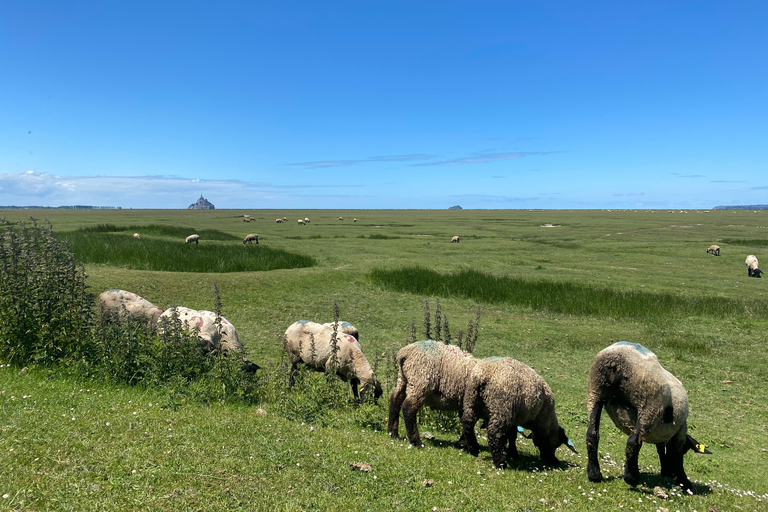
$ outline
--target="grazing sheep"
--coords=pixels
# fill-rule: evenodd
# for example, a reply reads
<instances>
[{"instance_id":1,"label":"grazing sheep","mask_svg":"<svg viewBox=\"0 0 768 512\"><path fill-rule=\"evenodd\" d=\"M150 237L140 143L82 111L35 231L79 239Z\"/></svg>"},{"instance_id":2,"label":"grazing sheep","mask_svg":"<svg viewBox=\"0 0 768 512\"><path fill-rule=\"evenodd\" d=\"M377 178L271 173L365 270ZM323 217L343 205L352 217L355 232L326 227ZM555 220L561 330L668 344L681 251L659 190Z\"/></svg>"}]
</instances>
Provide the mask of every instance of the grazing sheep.
<instances>
[{"instance_id":1,"label":"grazing sheep","mask_svg":"<svg viewBox=\"0 0 768 512\"><path fill-rule=\"evenodd\" d=\"M459 243L460 241L460 237L458 236L453 236L451 239L451 243Z\"/></svg>"},{"instance_id":2,"label":"grazing sheep","mask_svg":"<svg viewBox=\"0 0 768 512\"><path fill-rule=\"evenodd\" d=\"M298 225L305 225L305 221L302 219L298 219Z\"/></svg>"},{"instance_id":3,"label":"grazing sheep","mask_svg":"<svg viewBox=\"0 0 768 512\"><path fill-rule=\"evenodd\" d=\"M140 239L140 234L138 233L134 233L133 236L134 239Z\"/></svg>"},{"instance_id":4,"label":"grazing sheep","mask_svg":"<svg viewBox=\"0 0 768 512\"><path fill-rule=\"evenodd\" d=\"M116 289L112 289L103 292L99 295L98 300L102 316L105 317L113 316L118 318L124 316L142 320L146 320L148 326L155 326L164 310L138 295L128 291Z\"/></svg>"},{"instance_id":5,"label":"grazing sheep","mask_svg":"<svg viewBox=\"0 0 768 512\"><path fill-rule=\"evenodd\" d=\"M343 221L344 219L344 218L340 216L339 218L338 216L338 220L340 221Z\"/></svg>"},{"instance_id":6,"label":"grazing sheep","mask_svg":"<svg viewBox=\"0 0 768 512\"><path fill-rule=\"evenodd\" d=\"M356 222L358 220L355 218L353 218L353 222Z\"/></svg>"},{"instance_id":7,"label":"grazing sheep","mask_svg":"<svg viewBox=\"0 0 768 512\"><path fill-rule=\"evenodd\" d=\"M175 306L164 311L159 318L161 322L165 319L170 319L177 313L182 326L187 331L198 335L204 341L203 346L207 351L220 350L224 352L242 352L243 347L239 340L235 327L223 317L221 317L221 335L219 339L219 330L216 324L217 315L213 312L202 310L196 310L179 306Z\"/></svg>"},{"instance_id":8,"label":"grazing sheep","mask_svg":"<svg viewBox=\"0 0 768 512\"><path fill-rule=\"evenodd\" d=\"M587 403L589 422L586 438L588 455L587 473L590 481L597 482L602 480L598 457L599 432L601 413L604 406L615 425L629 437L626 446L626 459L624 467L624 481L633 486L639 483L638 455L643 442L655 444L660 461L662 476L676 478L676 484L690 490L692 486L683 469L683 455L690 449L700 453L710 453L687 433L688 400L687 393L681 382L661 366L655 354L639 344L620 341L598 352L589 374Z\"/></svg>"},{"instance_id":9,"label":"grazing sheep","mask_svg":"<svg viewBox=\"0 0 768 512\"><path fill-rule=\"evenodd\" d=\"M711 245L706 251L706 253L710 253L716 256L720 256L720 247L717 245Z\"/></svg>"},{"instance_id":10,"label":"grazing sheep","mask_svg":"<svg viewBox=\"0 0 768 512\"><path fill-rule=\"evenodd\" d=\"M288 218L287 217L283 217L283 222L287 222L288 220Z\"/></svg>"},{"instance_id":11,"label":"grazing sheep","mask_svg":"<svg viewBox=\"0 0 768 512\"><path fill-rule=\"evenodd\" d=\"M338 324L337 332L339 332L353 336L357 340L359 341L359 333L357 328L350 323L345 321L339 321ZM322 324L329 327L333 329L334 322Z\"/></svg>"},{"instance_id":12,"label":"grazing sheep","mask_svg":"<svg viewBox=\"0 0 768 512\"><path fill-rule=\"evenodd\" d=\"M333 332L332 327L308 321L302 320L291 324L285 332L284 345L292 365L289 385L293 385L295 373L300 362L314 370L324 372L331 359L332 353L332 345L331 340ZM376 400L381 396L382 392L381 384L376 380L371 367L363 352L359 343L352 335L337 332L337 365L336 372L342 379L350 381L354 397L362 402L371 392Z\"/></svg>"},{"instance_id":13,"label":"grazing sheep","mask_svg":"<svg viewBox=\"0 0 768 512\"><path fill-rule=\"evenodd\" d=\"M282 224L283 220L279 218L277 218L276 221L276 223L280 224L281 222Z\"/></svg>"},{"instance_id":14,"label":"grazing sheep","mask_svg":"<svg viewBox=\"0 0 768 512\"><path fill-rule=\"evenodd\" d=\"M310 220L308 217L304 219L304 222L307 224L311 223L310 222Z\"/></svg>"},{"instance_id":15,"label":"grazing sheep","mask_svg":"<svg viewBox=\"0 0 768 512\"><path fill-rule=\"evenodd\" d=\"M532 368L512 358L488 358L477 361L467 381L463 404L462 427L467 450L475 456L480 452L474 428L479 418L487 420L487 438L494 465L501 469L506 467L507 458L518 459L516 440L519 425L532 431L531 437L544 464L555 465L559 463L555 455L556 448L563 444L576 453L573 445L558 422L555 411L555 401L550 387Z\"/></svg>"},{"instance_id":16,"label":"grazing sheep","mask_svg":"<svg viewBox=\"0 0 768 512\"><path fill-rule=\"evenodd\" d=\"M748 277L753 277L760 278L763 271L759 269L759 263L757 258L753 255L748 255L745 261L748 272Z\"/></svg>"},{"instance_id":17,"label":"grazing sheep","mask_svg":"<svg viewBox=\"0 0 768 512\"><path fill-rule=\"evenodd\" d=\"M188 236L185 240L185 244L188 244L193 242L197 245L199 245L199 235L195 234Z\"/></svg>"},{"instance_id":18,"label":"grazing sheep","mask_svg":"<svg viewBox=\"0 0 768 512\"><path fill-rule=\"evenodd\" d=\"M422 446L417 425L417 411L425 405L433 409L458 412L462 410L467 379L477 361L470 353L462 351L459 347L430 340L426 340L409 344L398 351L396 358L398 369L398 378L390 398L388 425L388 432L392 438L398 439L399 419L401 409L408 439L411 445L418 447Z\"/></svg>"},{"instance_id":19,"label":"grazing sheep","mask_svg":"<svg viewBox=\"0 0 768 512\"><path fill-rule=\"evenodd\" d=\"M249 234L243 239L243 244L255 242L257 245L259 242L259 238L258 234Z\"/></svg>"}]
</instances>

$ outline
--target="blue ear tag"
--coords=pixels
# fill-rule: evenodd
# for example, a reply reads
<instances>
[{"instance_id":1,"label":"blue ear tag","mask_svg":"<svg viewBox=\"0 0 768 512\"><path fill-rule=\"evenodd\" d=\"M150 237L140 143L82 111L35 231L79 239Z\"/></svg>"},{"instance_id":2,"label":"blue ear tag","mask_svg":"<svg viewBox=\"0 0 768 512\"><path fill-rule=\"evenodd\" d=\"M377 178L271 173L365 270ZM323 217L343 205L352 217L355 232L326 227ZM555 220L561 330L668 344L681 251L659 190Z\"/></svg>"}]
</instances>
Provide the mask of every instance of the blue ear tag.
<instances>
[{"instance_id":1,"label":"blue ear tag","mask_svg":"<svg viewBox=\"0 0 768 512\"><path fill-rule=\"evenodd\" d=\"M571 440L569 438L567 441L567 445L570 447L574 447L574 446Z\"/></svg>"},{"instance_id":2,"label":"blue ear tag","mask_svg":"<svg viewBox=\"0 0 768 512\"><path fill-rule=\"evenodd\" d=\"M524 431L522 427L521 426L517 426L517 428L518 432L519 432L524 435Z\"/></svg>"}]
</instances>

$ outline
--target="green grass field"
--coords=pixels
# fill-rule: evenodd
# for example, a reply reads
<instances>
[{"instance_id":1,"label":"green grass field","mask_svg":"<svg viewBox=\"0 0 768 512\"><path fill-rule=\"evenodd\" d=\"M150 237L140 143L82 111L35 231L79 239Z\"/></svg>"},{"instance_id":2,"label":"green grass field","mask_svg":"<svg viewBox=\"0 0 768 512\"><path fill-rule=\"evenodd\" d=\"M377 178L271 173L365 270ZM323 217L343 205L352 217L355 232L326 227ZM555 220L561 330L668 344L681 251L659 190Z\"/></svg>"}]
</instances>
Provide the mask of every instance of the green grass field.
<instances>
[{"instance_id":1,"label":"green grass field","mask_svg":"<svg viewBox=\"0 0 768 512\"><path fill-rule=\"evenodd\" d=\"M532 442L518 439L522 460L507 471L495 471L486 449L475 459L452 446L458 435L451 417L422 413L422 429L436 436L420 450L386 436L387 390L378 405L339 407L311 422L289 420L301 404L296 393L311 393L317 379L289 392L285 402L268 393L256 407L175 401L165 388L121 387L106 381L88 382L62 369L0 367L0 509L39 510L393 510L646 510L768 510L768 279L748 278L743 259L753 253L768 266L768 212L737 211L365 210L352 211L208 210L3 210L0 215L10 220L49 219L57 236L72 240L72 253L86 263L89 288L95 295L112 287L134 291L162 307L176 305L213 310L212 283L220 289L224 316L236 326L249 358L263 367L261 380L278 382L282 333L295 320L331 321L333 300L338 302L341 318L358 326L365 354L381 363L409 339L411 320L422 334L423 303L439 300L454 335L482 310L475 356L511 356L533 367L553 387L559 419L581 455L559 448L560 468L542 467ZM586 379L594 355L613 341L637 341L655 352L663 365L686 385L690 403L689 432L714 454L685 456L685 469L696 485L694 496L682 496L660 477L655 448L645 445L640 456L642 486L632 489L620 479L626 439L604 414L600 447L605 483L591 484L586 478ZM278 251L298 263L242 269L236 262L252 263L257 251ZM149 260L165 261L160 267L138 265L119 257L138 245ZM202 268L192 272L181 257L205 255ZM184 245L185 235L201 233L199 247ZM259 233L259 246L241 244L247 233ZM652 495L657 484L672 494L666 501ZM722 246L720 258L704 253L713 242ZM349 469L353 463L370 463L370 473ZM89 255L101 243L108 248L96 259ZM392 384L383 367L378 373L386 388ZM311 218L308 226L297 226L295 218ZM285 216L294 221L276 225L275 218ZM460 244L450 244L452 235L461 235ZM244 224L244 213L257 219Z\"/></svg>"}]
</instances>

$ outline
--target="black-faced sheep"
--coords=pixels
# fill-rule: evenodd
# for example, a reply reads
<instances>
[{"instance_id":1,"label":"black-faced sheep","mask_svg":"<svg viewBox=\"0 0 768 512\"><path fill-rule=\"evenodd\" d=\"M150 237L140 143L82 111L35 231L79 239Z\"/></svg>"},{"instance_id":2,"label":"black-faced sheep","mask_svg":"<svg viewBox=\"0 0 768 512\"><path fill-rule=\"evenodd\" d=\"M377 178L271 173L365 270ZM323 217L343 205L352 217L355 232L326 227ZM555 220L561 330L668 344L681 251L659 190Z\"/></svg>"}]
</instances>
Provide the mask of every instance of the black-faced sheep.
<instances>
[{"instance_id":1,"label":"black-faced sheep","mask_svg":"<svg viewBox=\"0 0 768 512\"><path fill-rule=\"evenodd\" d=\"M748 255L745 261L749 277L753 277L760 278L763 271L759 269L759 263L757 258L753 255Z\"/></svg>"},{"instance_id":2,"label":"black-faced sheep","mask_svg":"<svg viewBox=\"0 0 768 512\"><path fill-rule=\"evenodd\" d=\"M451 239L451 243L460 243L460 237L458 236L453 236Z\"/></svg>"},{"instance_id":3,"label":"black-faced sheep","mask_svg":"<svg viewBox=\"0 0 768 512\"><path fill-rule=\"evenodd\" d=\"M430 340L426 340L410 344L400 349L397 354L398 378L390 398L388 425L388 432L392 438L398 439L399 419L401 409L405 425L407 438L412 446L421 447L421 442L417 424L417 412L423 405L433 409L458 412L462 410L467 379L477 360L470 353L462 351L459 347Z\"/></svg>"},{"instance_id":4,"label":"black-faced sheep","mask_svg":"<svg viewBox=\"0 0 768 512\"><path fill-rule=\"evenodd\" d=\"M642 345L622 341L615 343L598 353L592 366L589 377L587 403L589 422L586 436L588 456L587 474L590 481L597 482L602 480L598 457L599 429L602 409L605 408L613 422L620 430L629 436L626 446L626 459L624 467L624 481L633 486L639 483L638 453L644 442L655 444L660 461L662 476L676 478L676 483L689 490L693 487L683 468L683 455L690 449L702 453L710 453L687 433L688 400L687 393L681 382L661 366L656 356Z\"/></svg>"},{"instance_id":5,"label":"black-faced sheep","mask_svg":"<svg viewBox=\"0 0 768 512\"><path fill-rule=\"evenodd\" d=\"M129 317L146 321L148 325L152 327L156 325L164 310L138 295L128 291L116 289L112 289L101 293L98 298L100 308L102 316L114 316L121 317L124 315Z\"/></svg>"},{"instance_id":6,"label":"black-faced sheep","mask_svg":"<svg viewBox=\"0 0 768 512\"><path fill-rule=\"evenodd\" d=\"M195 234L193 234L188 236L185 240L185 244L188 244L194 242L197 246L199 243L199 235Z\"/></svg>"},{"instance_id":7,"label":"black-faced sheep","mask_svg":"<svg viewBox=\"0 0 768 512\"><path fill-rule=\"evenodd\" d=\"M345 218L341 216L339 217L338 218L339 221L343 221L344 219Z\"/></svg>"},{"instance_id":8,"label":"black-faced sheep","mask_svg":"<svg viewBox=\"0 0 768 512\"><path fill-rule=\"evenodd\" d=\"M258 234L249 234L244 238L243 242L244 246L247 243L251 243L255 242L257 245L259 242L259 238Z\"/></svg>"},{"instance_id":9,"label":"black-faced sheep","mask_svg":"<svg viewBox=\"0 0 768 512\"><path fill-rule=\"evenodd\" d=\"M507 458L518 459L516 440L519 425L532 431L530 437L539 450L542 461L550 466L559 464L554 451L564 443L571 451L576 451L556 417L554 396L548 384L530 367L512 358L478 359L468 378L463 403L462 425L467 451L476 456L480 452L474 428L479 419L487 420L487 438L494 465L499 468L505 468Z\"/></svg>"},{"instance_id":10,"label":"black-faced sheep","mask_svg":"<svg viewBox=\"0 0 768 512\"><path fill-rule=\"evenodd\" d=\"M282 219L278 218L277 217L276 222L277 224L281 224L283 221Z\"/></svg>"},{"instance_id":11,"label":"black-faced sheep","mask_svg":"<svg viewBox=\"0 0 768 512\"><path fill-rule=\"evenodd\" d=\"M306 224L304 220L302 219L298 219L298 225L304 225Z\"/></svg>"},{"instance_id":12,"label":"black-faced sheep","mask_svg":"<svg viewBox=\"0 0 768 512\"><path fill-rule=\"evenodd\" d=\"M720 247L717 245L711 245L707 250L706 248L706 253L712 254L716 256L720 256Z\"/></svg>"},{"instance_id":13,"label":"black-faced sheep","mask_svg":"<svg viewBox=\"0 0 768 512\"><path fill-rule=\"evenodd\" d=\"M316 371L325 372L332 359L332 342L333 328L319 323L302 320L291 324L286 331L284 337L284 345L292 366L291 371L290 384L293 385L293 378L300 363ZM358 342L353 336L337 331L336 340L337 351L336 355L337 363L336 372L341 378L350 382L354 397L362 401L372 393L375 400L381 396L382 392L381 384L376 379L372 369Z\"/></svg>"},{"instance_id":14,"label":"black-faced sheep","mask_svg":"<svg viewBox=\"0 0 768 512\"><path fill-rule=\"evenodd\" d=\"M309 224L310 222L310 220L307 216L304 220L305 224Z\"/></svg>"},{"instance_id":15,"label":"black-faced sheep","mask_svg":"<svg viewBox=\"0 0 768 512\"><path fill-rule=\"evenodd\" d=\"M133 236L134 239L140 239L140 234L138 233L134 233Z\"/></svg>"}]
</instances>

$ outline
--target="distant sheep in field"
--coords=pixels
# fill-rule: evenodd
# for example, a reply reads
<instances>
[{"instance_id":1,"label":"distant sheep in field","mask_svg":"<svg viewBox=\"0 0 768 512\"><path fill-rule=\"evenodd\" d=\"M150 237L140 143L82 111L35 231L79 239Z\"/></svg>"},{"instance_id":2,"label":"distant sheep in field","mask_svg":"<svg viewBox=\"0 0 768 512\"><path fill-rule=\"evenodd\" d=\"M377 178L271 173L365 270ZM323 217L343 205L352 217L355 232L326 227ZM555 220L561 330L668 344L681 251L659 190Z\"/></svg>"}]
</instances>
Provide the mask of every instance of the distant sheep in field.
<instances>
[{"instance_id":1,"label":"distant sheep in field","mask_svg":"<svg viewBox=\"0 0 768 512\"><path fill-rule=\"evenodd\" d=\"M305 222L303 219L302 219L298 219L298 225L302 226L307 224Z\"/></svg>"},{"instance_id":2,"label":"distant sheep in field","mask_svg":"<svg viewBox=\"0 0 768 512\"><path fill-rule=\"evenodd\" d=\"M260 243L259 242L259 238L258 234L249 234L244 238L243 242L244 246L247 243L252 243L255 241L256 244Z\"/></svg>"},{"instance_id":3,"label":"distant sheep in field","mask_svg":"<svg viewBox=\"0 0 768 512\"><path fill-rule=\"evenodd\" d=\"M589 374L587 404L589 424L586 437L588 455L587 474L590 481L597 482L602 480L598 456L599 433L601 414L604 407L617 428L629 436L626 446L626 459L624 467L624 481L630 485L637 486L640 480L638 457L643 442L655 444L660 461L662 476L676 478L676 484L690 490L692 486L683 469L683 455L690 449L700 453L710 453L687 433L688 401L687 393L681 382L660 365L656 355L639 344L622 341L613 344L599 352L594 361Z\"/></svg>"},{"instance_id":4,"label":"distant sheep in field","mask_svg":"<svg viewBox=\"0 0 768 512\"><path fill-rule=\"evenodd\" d=\"M111 316L118 318L125 316L146 321L148 326L154 326L158 321L164 310L136 294L128 291L116 289L112 289L101 293L98 298L100 308L102 316L106 318Z\"/></svg>"},{"instance_id":5,"label":"distant sheep in field","mask_svg":"<svg viewBox=\"0 0 768 512\"><path fill-rule=\"evenodd\" d=\"M307 216L304 220L305 223L308 224L310 223L310 220Z\"/></svg>"},{"instance_id":6,"label":"distant sheep in field","mask_svg":"<svg viewBox=\"0 0 768 512\"><path fill-rule=\"evenodd\" d=\"M300 363L316 371L325 372L331 360L332 354L332 327L308 321L302 320L290 325L284 334L284 346L292 365L290 377L290 386L294 381L294 375ZM381 384L376 380L373 371L358 342L353 336L337 331L337 363L336 372L341 378L350 382L354 397L362 401L369 395L373 394L374 399L378 399L382 393Z\"/></svg>"},{"instance_id":7,"label":"distant sheep in field","mask_svg":"<svg viewBox=\"0 0 768 512\"><path fill-rule=\"evenodd\" d=\"M185 243L188 244L193 242L197 245L199 245L199 235L195 234L194 234L187 237L186 236Z\"/></svg>"},{"instance_id":8,"label":"distant sheep in field","mask_svg":"<svg viewBox=\"0 0 768 512\"><path fill-rule=\"evenodd\" d=\"M748 255L745 262L748 272L748 277L753 277L760 278L763 271L759 269L759 263L757 257L753 255Z\"/></svg>"},{"instance_id":9,"label":"distant sheep in field","mask_svg":"<svg viewBox=\"0 0 768 512\"><path fill-rule=\"evenodd\" d=\"M140 234L138 233L134 233L133 236L134 239L140 239Z\"/></svg>"},{"instance_id":10,"label":"distant sheep in field","mask_svg":"<svg viewBox=\"0 0 768 512\"><path fill-rule=\"evenodd\" d=\"M342 216L338 217L339 222L340 221L343 221L344 219L344 217L340 217Z\"/></svg>"},{"instance_id":11,"label":"distant sheep in field","mask_svg":"<svg viewBox=\"0 0 768 512\"><path fill-rule=\"evenodd\" d=\"M276 223L280 224L284 221L282 219L278 218L276 219Z\"/></svg>"},{"instance_id":12,"label":"distant sheep in field","mask_svg":"<svg viewBox=\"0 0 768 512\"><path fill-rule=\"evenodd\" d=\"M353 218L353 222L356 222L358 220L355 218Z\"/></svg>"},{"instance_id":13,"label":"distant sheep in field","mask_svg":"<svg viewBox=\"0 0 768 512\"><path fill-rule=\"evenodd\" d=\"M706 253L708 253L712 254L716 256L720 256L720 247L717 245L711 245L706 251Z\"/></svg>"},{"instance_id":14,"label":"distant sheep in field","mask_svg":"<svg viewBox=\"0 0 768 512\"><path fill-rule=\"evenodd\" d=\"M507 458L517 459L519 455L516 446L516 438L520 426L532 430L530 437L539 450L542 461L550 466L559 464L554 451L563 444L576 453L575 448L558 422L555 411L555 402L551 387L531 368L513 358L498 358L478 359L467 381L463 404L462 426L468 452L474 455L480 453L474 427L479 419L486 420L488 445L495 466L502 469L506 467Z\"/></svg>"},{"instance_id":15,"label":"distant sheep in field","mask_svg":"<svg viewBox=\"0 0 768 512\"><path fill-rule=\"evenodd\" d=\"M453 236L451 239L451 243L460 243L460 237L458 236Z\"/></svg>"},{"instance_id":16,"label":"distant sheep in field","mask_svg":"<svg viewBox=\"0 0 768 512\"><path fill-rule=\"evenodd\" d=\"M409 344L399 350L396 356L396 361L398 368L398 378L390 398L388 425L388 433L393 438L398 439L399 419L401 409L408 440L412 446L422 447L417 422L417 413L421 407L426 406L436 410L460 412L462 410L467 379L477 361L471 354L454 345L446 345L438 341L426 340Z\"/></svg>"},{"instance_id":17,"label":"distant sheep in field","mask_svg":"<svg viewBox=\"0 0 768 512\"><path fill-rule=\"evenodd\" d=\"M288 218L287 217L283 217L283 222L287 222L288 220Z\"/></svg>"}]
</instances>

